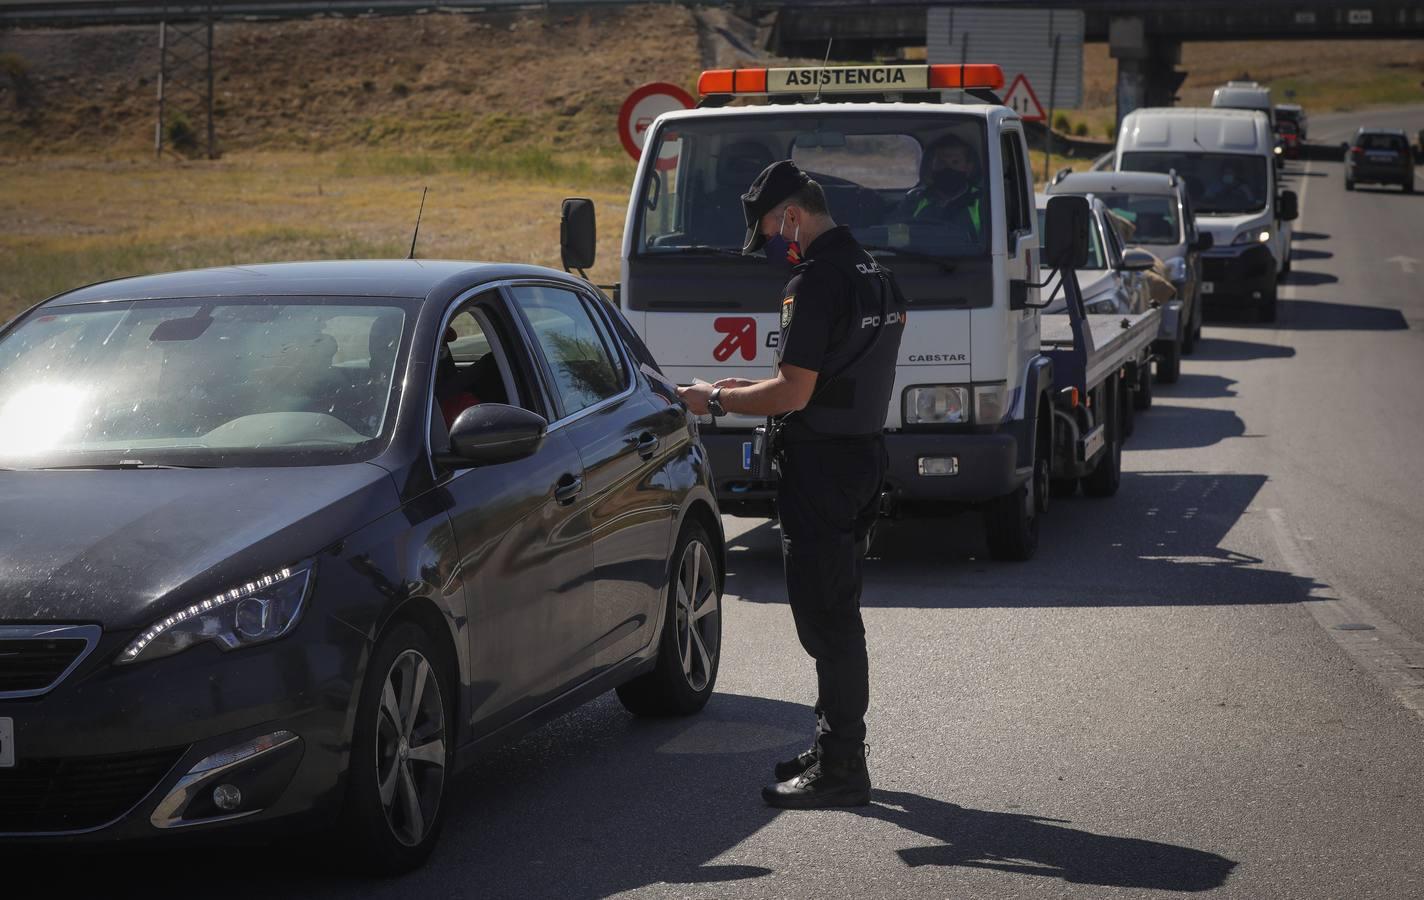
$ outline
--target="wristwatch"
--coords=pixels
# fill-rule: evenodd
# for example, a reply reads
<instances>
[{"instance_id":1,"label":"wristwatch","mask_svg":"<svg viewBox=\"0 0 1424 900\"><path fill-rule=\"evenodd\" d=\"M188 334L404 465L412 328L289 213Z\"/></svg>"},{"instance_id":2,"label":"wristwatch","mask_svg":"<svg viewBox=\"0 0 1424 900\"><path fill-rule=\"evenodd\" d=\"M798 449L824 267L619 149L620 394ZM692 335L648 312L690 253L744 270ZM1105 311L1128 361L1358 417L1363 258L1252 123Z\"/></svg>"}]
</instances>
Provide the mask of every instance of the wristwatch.
<instances>
[{"instance_id":1,"label":"wristwatch","mask_svg":"<svg viewBox=\"0 0 1424 900\"><path fill-rule=\"evenodd\" d=\"M725 410L720 401L720 395L723 389L719 387L713 390L707 402L708 410L712 416L717 417L725 415Z\"/></svg>"}]
</instances>

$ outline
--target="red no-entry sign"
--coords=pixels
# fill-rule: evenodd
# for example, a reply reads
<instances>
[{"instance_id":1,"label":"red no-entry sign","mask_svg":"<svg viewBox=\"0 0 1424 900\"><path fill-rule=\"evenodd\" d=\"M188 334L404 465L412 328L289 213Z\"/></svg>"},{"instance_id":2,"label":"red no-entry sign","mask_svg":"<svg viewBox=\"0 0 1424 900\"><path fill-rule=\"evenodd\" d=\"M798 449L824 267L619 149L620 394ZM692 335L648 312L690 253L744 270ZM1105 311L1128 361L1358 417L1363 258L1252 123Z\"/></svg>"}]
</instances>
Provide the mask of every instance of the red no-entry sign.
<instances>
[{"instance_id":1,"label":"red no-entry sign","mask_svg":"<svg viewBox=\"0 0 1424 900\"><path fill-rule=\"evenodd\" d=\"M683 89L671 83L656 82L643 85L632 92L621 107L618 118L618 129L622 144L635 161L640 159L650 126L657 116L665 112L690 108L695 105L695 100ZM677 162L677 147L665 145L657 161L657 168L670 170Z\"/></svg>"}]
</instances>

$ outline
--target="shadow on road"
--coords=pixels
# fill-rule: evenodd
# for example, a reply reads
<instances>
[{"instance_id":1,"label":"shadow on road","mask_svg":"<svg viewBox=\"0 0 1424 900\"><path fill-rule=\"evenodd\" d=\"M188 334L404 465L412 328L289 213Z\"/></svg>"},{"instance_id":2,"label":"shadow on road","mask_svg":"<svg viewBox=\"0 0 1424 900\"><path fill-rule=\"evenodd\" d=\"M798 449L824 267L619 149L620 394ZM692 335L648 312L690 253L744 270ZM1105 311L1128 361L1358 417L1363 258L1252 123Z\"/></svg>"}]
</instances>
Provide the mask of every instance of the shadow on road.
<instances>
[{"instance_id":1,"label":"shadow on road","mask_svg":"<svg viewBox=\"0 0 1424 900\"><path fill-rule=\"evenodd\" d=\"M1407 330L1409 326L1401 311L1396 308L1325 301L1281 298L1278 302L1278 323L1260 327L1318 331L1378 331ZM1306 273L1291 273L1293 278Z\"/></svg>"},{"instance_id":2,"label":"shadow on road","mask_svg":"<svg viewBox=\"0 0 1424 900\"><path fill-rule=\"evenodd\" d=\"M1329 240L1332 235L1325 233L1302 231L1294 231L1292 235L1292 240L1296 242Z\"/></svg>"},{"instance_id":3,"label":"shadow on road","mask_svg":"<svg viewBox=\"0 0 1424 900\"><path fill-rule=\"evenodd\" d=\"M1195 361L1236 362L1264 359L1276 359L1295 357L1296 352L1294 347L1222 338L1213 335L1198 344L1196 351L1190 359Z\"/></svg>"},{"instance_id":4,"label":"shadow on road","mask_svg":"<svg viewBox=\"0 0 1424 900\"><path fill-rule=\"evenodd\" d=\"M636 720L609 697L596 701L487 756L456 784L440 844L426 867L396 880L354 878L341 858L320 858L306 836L263 847L88 852L78 865L72 852L42 851L1 859L8 897L112 896L234 898L426 898L462 897L591 899L649 886L697 886L669 893L719 896L715 885L773 875L768 867L713 862L767 826L779 812L764 806L758 792L774 761L803 748L813 725L813 712L802 704L719 692L701 714L686 719ZM969 809L943 801L879 790L864 814L928 837L937 843L898 851L907 865L956 865L1055 876L1071 883L1187 890L1221 882L1235 863L1202 851L1137 839L1095 834L1066 827L1061 820Z\"/></svg>"},{"instance_id":5,"label":"shadow on road","mask_svg":"<svg viewBox=\"0 0 1424 900\"><path fill-rule=\"evenodd\" d=\"M1244 516L1264 514L1252 508L1265 475L1155 472L1124 473L1118 495L1109 499L1055 499L1042 526L1038 554L1030 564L1014 565L989 561L978 513L940 516L918 515L882 522L866 565L863 605L868 608L930 608L1248 605L1302 602L1315 582L1264 566L1261 558L1226 548L1227 537ZM776 529L768 521L729 541L727 591L751 602L786 603ZM1155 409L1141 421L1128 449L1149 429Z\"/></svg>"},{"instance_id":6,"label":"shadow on road","mask_svg":"<svg viewBox=\"0 0 1424 900\"><path fill-rule=\"evenodd\" d=\"M1063 820L1013 813L976 810L904 792L876 790L871 805L860 814L885 821L904 829L921 833L937 843L897 851L908 866L961 866L1056 878L1074 884L1195 892L1214 889L1223 885L1237 863L1216 854L1158 842L1100 834L1069 828Z\"/></svg>"},{"instance_id":7,"label":"shadow on road","mask_svg":"<svg viewBox=\"0 0 1424 900\"><path fill-rule=\"evenodd\" d=\"M1209 399L1236 397L1238 392L1233 387L1238 381L1223 376L1192 373L1182 373L1176 383L1154 385L1153 389L1158 400L1174 398ZM1135 442L1131 442L1132 448L1136 449Z\"/></svg>"},{"instance_id":8,"label":"shadow on road","mask_svg":"<svg viewBox=\"0 0 1424 900\"><path fill-rule=\"evenodd\" d=\"M1292 261L1305 261L1329 259L1334 257L1334 253L1330 251L1305 248L1292 249L1291 254Z\"/></svg>"},{"instance_id":9,"label":"shadow on road","mask_svg":"<svg viewBox=\"0 0 1424 900\"><path fill-rule=\"evenodd\" d=\"M1419 197L1424 195L1418 192L1407 192L1397 186L1389 185L1381 185L1368 187L1358 184L1355 190L1360 193L1371 194L1389 194L1410 197Z\"/></svg>"},{"instance_id":10,"label":"shadow on road","mask_svg":"<svg viewBox=\"0 0 1424 900\"><path fill-rule=\"evenodd\" d=\"M1329 284L1335 284L1339 282L1338 276L1324 272L1302 271L1294 269L1282 278L1282 283L1291 285L1314 286Z\"/></svg>"},{"instance_id":11,"label":"shadow on road","mask_svg":"<svg viewBox=\"0 0 1424 900\"><path fill-rule=\"evenodd\" d=\"M1246 433L1245 424L1233 410L1164 405L1158 402L1145 414L1145 418L1137 420L1137 428L1124 446L1129 450L1172 450L1208 447L1227 439L1241 437Z\"/></svg>"}]
</instances>

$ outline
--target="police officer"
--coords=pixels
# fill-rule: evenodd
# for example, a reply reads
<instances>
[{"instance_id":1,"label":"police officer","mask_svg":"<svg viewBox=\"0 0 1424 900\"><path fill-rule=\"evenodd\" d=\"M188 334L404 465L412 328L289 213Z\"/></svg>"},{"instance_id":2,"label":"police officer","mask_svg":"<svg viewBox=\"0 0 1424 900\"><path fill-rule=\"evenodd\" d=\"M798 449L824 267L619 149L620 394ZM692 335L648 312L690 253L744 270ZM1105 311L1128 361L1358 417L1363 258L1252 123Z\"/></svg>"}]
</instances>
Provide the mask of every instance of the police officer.
<instances>
[{"instance_id":1,"label":"police officer","mask_svg":"<svg viewBox=\"0 0 1424 900\"><path fill-rule=\"evenodd\" d=\"M865 717L869 699L868 660L860 604L862 585L862 545L878 512L879 496L888 463L882 436L906 314L904 301L890 274L862 249L849 230L831 220L822 188L788 159L764 169L741 198L748 227L743 253L750 254L764 247L770 263L795 266L781 303L781 336L776 374L763 382L732 379L680 389L693 413L769 415L781 428L777 501L788 595L799 639L816 664L818 687L816 741L812 748L775 767L776 784L762 790L770 806L799 809L868 804L870 782L865 760Z\"/></svg>"}]
</instances>

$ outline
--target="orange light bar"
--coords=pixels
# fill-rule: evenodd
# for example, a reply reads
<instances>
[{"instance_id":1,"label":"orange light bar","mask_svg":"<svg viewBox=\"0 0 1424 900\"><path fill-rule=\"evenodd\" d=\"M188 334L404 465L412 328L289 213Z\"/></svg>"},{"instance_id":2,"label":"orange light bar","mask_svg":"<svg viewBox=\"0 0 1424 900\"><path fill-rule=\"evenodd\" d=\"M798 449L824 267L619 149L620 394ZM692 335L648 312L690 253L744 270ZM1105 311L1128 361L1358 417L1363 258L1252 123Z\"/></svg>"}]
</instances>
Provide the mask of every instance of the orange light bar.
<instances>
[{"instance_id":1,"label":"orange light bar","mask_svg":"<svg viewBox=\"0 0 1424 900\"><path fill-rule=\"evenodd\" d=\"M998 90L1004 86L1004 78L1001 68L995 64L946 64L929 66L929 86L934 89L965 89L984 88Z\"/></svg>"},{"instance_id":2,"label":"orange light bar","mask_svg":"<svg viewBox=\"0 0 1424 900\"><path fill-rule=\"evenodd\" d=\"M754 68L752 69L730 69L706 70L699 76L698 89L700 95L746 93L766 93L766 68Z\"/></svg>"}]
</instances>

